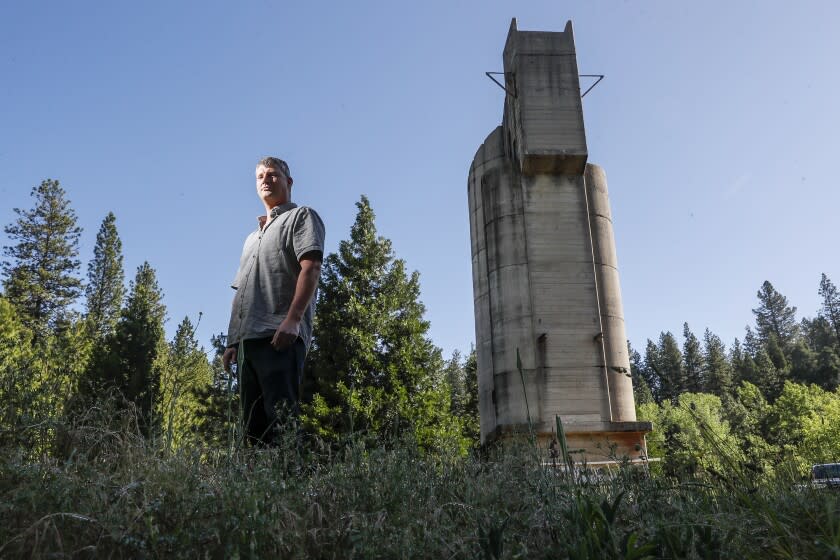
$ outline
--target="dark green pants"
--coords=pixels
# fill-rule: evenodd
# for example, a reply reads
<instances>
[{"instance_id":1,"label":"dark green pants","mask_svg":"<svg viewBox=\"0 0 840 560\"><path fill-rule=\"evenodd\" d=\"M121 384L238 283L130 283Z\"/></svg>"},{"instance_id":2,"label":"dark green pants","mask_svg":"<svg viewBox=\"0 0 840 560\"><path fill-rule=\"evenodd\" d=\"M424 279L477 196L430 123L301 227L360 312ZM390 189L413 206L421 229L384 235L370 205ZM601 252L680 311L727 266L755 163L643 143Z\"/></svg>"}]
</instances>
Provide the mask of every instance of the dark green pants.
<instances>
[{"instance_id":1,"label":"dark green pants","mask_svg":"<svg viewBox=\"0 0 840 560\"><path fill-rule=\"evenodd\" d=\"M299 338L296 343L280 351L275 350L270 344L271 338L245 340L240 344L238 366L241 390L243 417L246 437L250 443L260 445L272 445L276 443L278 424L295 418L299 411L298 401L306 349L303 341Z\"/></svg>"}]
</instances>

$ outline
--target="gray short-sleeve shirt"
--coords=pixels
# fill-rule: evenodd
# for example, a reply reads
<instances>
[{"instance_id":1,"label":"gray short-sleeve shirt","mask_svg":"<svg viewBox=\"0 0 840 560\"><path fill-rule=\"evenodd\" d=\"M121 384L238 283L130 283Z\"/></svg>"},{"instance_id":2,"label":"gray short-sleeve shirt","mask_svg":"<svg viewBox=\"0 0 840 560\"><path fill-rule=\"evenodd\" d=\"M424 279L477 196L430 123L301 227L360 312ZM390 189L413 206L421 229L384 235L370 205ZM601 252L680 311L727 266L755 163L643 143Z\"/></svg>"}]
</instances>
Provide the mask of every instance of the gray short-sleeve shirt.
<instances>
[{"instance_id":1,"label":"gray short-sleeve shirt","mask_svg":"<svg viewBox=\"0 0 840 560\"><path fill-rule=\"evenodd\" d=\"M314 210L290 202L273 208L266 224L249 235L245 242L238 271L232 285L236 292L233 301L227 342L229 346L244 340L271 337L286 316L295 292L297 280L301 269L299 260L304 254L314 251L324 252L325 229L322 220ZM304 313L300 326L300 336L308 349L311 342L315 300L315 295Z\"/></svg>"}]
</instances>

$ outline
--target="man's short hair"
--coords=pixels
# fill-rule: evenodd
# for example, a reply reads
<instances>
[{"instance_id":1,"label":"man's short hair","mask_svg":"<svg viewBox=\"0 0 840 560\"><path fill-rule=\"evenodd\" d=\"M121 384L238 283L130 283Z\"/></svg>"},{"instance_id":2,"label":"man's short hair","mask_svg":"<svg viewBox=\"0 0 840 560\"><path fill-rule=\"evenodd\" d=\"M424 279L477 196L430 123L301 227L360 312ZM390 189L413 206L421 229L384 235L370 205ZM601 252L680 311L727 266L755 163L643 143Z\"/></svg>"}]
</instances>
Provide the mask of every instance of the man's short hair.
<instances>
[{"instance_id":1,"label":"man's short hair","mask_svg":"<svg viewBox=\"0 0 840 560\"><path fill-rule=\"evenodd\" d=\"M270 167L280 170L287 178L291 177L288 164L283 160L275 157L269 156L262 159L257 163L256 168L261 167L259 166Z\"/></svg>"}]
</instances>

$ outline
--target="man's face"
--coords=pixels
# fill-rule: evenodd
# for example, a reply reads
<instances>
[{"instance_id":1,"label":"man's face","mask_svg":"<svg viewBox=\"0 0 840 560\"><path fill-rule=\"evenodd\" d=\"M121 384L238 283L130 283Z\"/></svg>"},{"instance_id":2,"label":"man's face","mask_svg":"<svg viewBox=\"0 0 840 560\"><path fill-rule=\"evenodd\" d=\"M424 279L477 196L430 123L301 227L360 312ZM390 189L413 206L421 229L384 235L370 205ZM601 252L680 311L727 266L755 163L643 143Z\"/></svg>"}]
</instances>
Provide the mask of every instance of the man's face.
<instances>
[{"instance_id":1,"label":"man's face","mask_svg":"<svg viewBox=\"0 0 840 560\"><path fill-rule=\"evenodd\" d=\"M256 187L258 195L269 208L289 202L291 199L290 192L292 183L292 179L285 176L281 170L277 168L261 165L256 168Z\"/></svg>"}]
</instances>

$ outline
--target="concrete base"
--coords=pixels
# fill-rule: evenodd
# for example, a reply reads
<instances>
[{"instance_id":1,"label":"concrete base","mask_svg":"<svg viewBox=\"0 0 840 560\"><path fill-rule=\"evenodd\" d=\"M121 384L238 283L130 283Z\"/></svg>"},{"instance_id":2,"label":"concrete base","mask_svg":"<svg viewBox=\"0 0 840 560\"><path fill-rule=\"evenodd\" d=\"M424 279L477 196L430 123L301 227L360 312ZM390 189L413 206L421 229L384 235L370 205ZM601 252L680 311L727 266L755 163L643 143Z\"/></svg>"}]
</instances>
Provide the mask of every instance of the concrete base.
<instances>
[{"instance_id":1,"label":"concrete base","mask_svg":"<svg viewBox=\"0 0 840 560\"><path fill-rule=\"evenodd\" d=\"M645 434L652 430L652 422L599 422L595 423L564 425L568 450L576 465L585 465L597 468L626 461L637 462L648 460ZM536 434L539 447L546 453L546 459L552 459L552 450L560 451L557 442L556 426L552 426L547 423L535 423L533 427ZM529 436L529 425L497 426L493 440L506 439L510 437Z\"/></svg>"}]
</instances>

